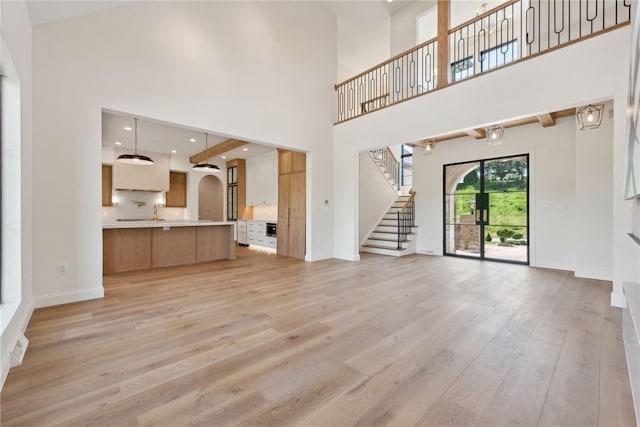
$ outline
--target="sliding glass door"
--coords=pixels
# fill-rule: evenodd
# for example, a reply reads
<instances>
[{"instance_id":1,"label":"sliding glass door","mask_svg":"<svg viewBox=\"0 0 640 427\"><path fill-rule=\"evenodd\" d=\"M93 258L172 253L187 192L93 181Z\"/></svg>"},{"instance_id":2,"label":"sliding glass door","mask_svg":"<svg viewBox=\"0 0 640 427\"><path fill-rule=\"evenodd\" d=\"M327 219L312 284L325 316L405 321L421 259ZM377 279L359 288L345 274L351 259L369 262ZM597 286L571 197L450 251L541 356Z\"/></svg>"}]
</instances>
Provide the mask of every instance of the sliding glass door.
<instances>
[{"instance_id":1,"label":"sliding glass door","mask_svg":"<svg viewBox=\"0 0 640 427\"><path fill-rule=\"evenodd\" d=\"M528 264L529 259L528 178L528 155L515 156L444 165L444 253L450 255L493 260Z\"/></svg>"}]
</instances>

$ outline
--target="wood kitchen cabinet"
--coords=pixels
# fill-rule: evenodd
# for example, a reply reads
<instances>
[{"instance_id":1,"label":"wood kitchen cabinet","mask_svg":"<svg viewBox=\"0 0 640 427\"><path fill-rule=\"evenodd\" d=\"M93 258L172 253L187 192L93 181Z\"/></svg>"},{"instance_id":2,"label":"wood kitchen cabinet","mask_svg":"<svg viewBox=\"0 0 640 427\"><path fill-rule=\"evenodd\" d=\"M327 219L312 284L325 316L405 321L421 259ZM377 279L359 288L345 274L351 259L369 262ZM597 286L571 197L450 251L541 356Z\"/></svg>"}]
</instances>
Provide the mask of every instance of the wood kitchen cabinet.
<instances>
[{"instance_id":1,"label":"wood kitchen cabinet","mask_svg":"<svg viewBox=\"0 0 640 427\"><path fill-rule=\"evenodd\" d=\"M303 259L305 255L306 233L306 162L305 153L301 153L279 150L278 204L277 254L281 255Z\"/></svg>"},{"instance_id":2,"label":"wood kitchen cabinet","mask_svg":"<svg viewBox=\"0 0 640 427\"><path fill-rule=\"evenodd\" d=\"M102 206L112 206L112 175L112 166L104 164L102 166Z\"/></svg>"},{"instance_id":3,"label":"wood kitchen cabinet","mask_svg":"<svg viewBox=\"0 0 640 427\"><path fill-rule=\"evenodd\" d=\"M246 163L244 159L235 159L227 162L227 219L231 220L252 218L253 212L251 207L247 207L246 202Z\"/></svg>"},{"instance_id":4,"label":"wood kitchen cabinet","mask_svg":"<svg viewBox=\"0 0 640 427\"><path fill-rule=\"evenodd\" d=\"M183 172L170 171L170 190L166 194L165 199L165 207L172 207L187 208L187 173Z\"/></svg>"},{"instance_id":5,"label":"wood kitchen cabinet","mask_svg":"<svg viewBox=\"0 0 640 427\"><path fill-rule=\"evenodd\" d=\"M306 153L302 152L298 152L286 150L278 150L278 165L279 175L306 171Z\"/></svg>"}]
</instances>

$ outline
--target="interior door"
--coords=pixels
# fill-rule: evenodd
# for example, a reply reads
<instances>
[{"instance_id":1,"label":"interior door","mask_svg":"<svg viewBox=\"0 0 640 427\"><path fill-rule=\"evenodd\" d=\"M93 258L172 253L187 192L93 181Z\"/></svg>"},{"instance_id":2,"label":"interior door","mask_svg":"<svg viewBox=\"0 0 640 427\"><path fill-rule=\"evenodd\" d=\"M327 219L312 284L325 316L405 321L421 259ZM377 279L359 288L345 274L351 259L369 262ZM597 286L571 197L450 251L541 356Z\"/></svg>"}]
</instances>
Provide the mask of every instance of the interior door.
<instances>
[{"instance_id":1,"label":"interior door","mask_svg":"<svg viewBox=\"0 0 640 427\"><path fill-rule=\"evenodd\" d=\"M444 253L450 255L527 264L529 260L529 223L528 208L529 202L528 185L529 179L528 154L508 157L445 165L444 172Z\"/></svg>"}]
</instances>

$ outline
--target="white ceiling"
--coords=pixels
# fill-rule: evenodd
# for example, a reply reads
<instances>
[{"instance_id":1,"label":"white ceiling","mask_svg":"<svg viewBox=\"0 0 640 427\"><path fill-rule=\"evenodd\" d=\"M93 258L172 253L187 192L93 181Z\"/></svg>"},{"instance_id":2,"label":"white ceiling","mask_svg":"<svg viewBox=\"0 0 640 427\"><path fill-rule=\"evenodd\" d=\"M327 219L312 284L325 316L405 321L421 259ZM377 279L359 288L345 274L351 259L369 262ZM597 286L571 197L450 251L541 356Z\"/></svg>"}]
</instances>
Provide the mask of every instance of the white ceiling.
<instances>
[{"instance_id":1,"label":"white ceiling","mask_svg":"<svg viewBox=\"0 0 640 427\"><path fill-rule=\"evenodd\" d=\"M143 0L68 0L64 1L60 0L27 0L27 4L29 11L32 24L34 26L40 25L65 19L93 13L133 3L134 2ZM355 0L360 3L382 3L389 16L392 16L409 6L418 0L395 0L389 3L385 0ZM353 0L333 0L329 1L322 1L336 14L336 9L331 7L331 4L352 2Z\"/></svg>"},{"instance_id":2,"label":"white ceiling","mask_svg":"<svg viewBox=\"0 0 640 427\"><path fill-rule=\"evenodd\" d=\"M142 151L172 154L172 150L176 150L177 154L190 156L205 150L205 131L166 123L148 119L138 118L138 150ZM102 146L127 148L133 151L134 147L134 132L123 129L128 126L134 129L134 120L132 116L113 112L102 112ZM262 154L275 149L274 147L252 143L246 145L227 152L223 154L229 160L237 158L247 158ZM229 138L209 133L208 138L208 147L213 146ZM122 145L115 145L119 141ZM196 142L191 142L192 137Z\"/></svg>"},{"instance_id":3,"label":"white ceiling","mask_svg":"<svg viewBox=\"0 0 640 427\"><path fill-rule=\"evenodd\" d=\"M43 0L27 0L27 5L31 20L32 26L35 26L69 18L97 12L108 9L132 3L132 0L77 0L73 1Z\"/></svg>"}]
</instances>

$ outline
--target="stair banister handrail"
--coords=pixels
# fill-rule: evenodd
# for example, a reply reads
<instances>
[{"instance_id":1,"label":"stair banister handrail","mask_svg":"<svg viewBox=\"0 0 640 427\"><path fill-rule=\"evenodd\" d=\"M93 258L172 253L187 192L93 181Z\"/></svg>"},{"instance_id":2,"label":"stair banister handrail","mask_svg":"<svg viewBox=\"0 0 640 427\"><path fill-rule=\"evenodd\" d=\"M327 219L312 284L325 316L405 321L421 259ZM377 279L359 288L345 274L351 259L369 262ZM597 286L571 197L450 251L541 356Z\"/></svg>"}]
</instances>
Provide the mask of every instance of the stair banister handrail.
<instances>
[{"instance_id":1,"label":"stair banister handrail","mask_svg":"<svg viewBox=\"0 0 640 427\"><path fill-rule=\"evenodd\" d=\"M414 200L415 192L412 188L409 192L409 198L399 210L396 214L397 216L397 249L402 249L402 242L407 241L407 236L415 225L415 204Z\"/></svg>"},{"instance_id":2,"label":"stair banister handrail","mask_svg":"<svg viewBox=\"0 0 640 427\"><path fill-rule=\"evenodd\" d=\"M419 49L437 41L437 37L433 37L433 38L421 43L402 52L398 54L387 60L377 64L362 72L354 76L339 83L334 84L334 90L337 90L339 87L349 83L375 70L393 62L394 61Z\"/></svg>"}]
</instances>

